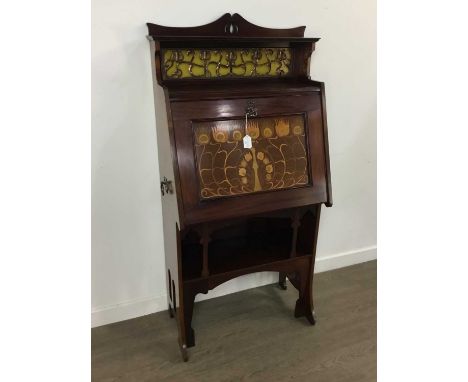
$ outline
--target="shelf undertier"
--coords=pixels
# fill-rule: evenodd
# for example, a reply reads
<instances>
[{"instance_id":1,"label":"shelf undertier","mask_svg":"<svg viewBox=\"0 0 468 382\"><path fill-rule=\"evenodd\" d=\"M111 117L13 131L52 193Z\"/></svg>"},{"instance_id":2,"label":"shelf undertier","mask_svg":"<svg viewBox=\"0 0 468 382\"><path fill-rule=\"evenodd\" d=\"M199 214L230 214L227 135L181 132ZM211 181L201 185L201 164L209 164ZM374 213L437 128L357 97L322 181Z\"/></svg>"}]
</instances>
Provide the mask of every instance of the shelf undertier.
<instances>
[{"instance_id":1,"label":"shelf undertier","mask_svg":"<svg viewBox=\"0 0 468 382\"><path fill-rule=\"evenodd\" d=\"M282 253L282 251L271 251L263 249L250 249L246 249L238 250L232 253L228 253L231 251L226 251L226 253L214 255L209 258L209 265L210 273L215 274L224 273L235 270L252 267L257 265L269 263L289 258L289 254Z\"/></svg>"},{"instance_id":2,"label":"shelf undertier","mask_svg":"<svg viewBox=\"0 0 468 382\"><path fill-rule=\"evenodd\" d=\"M215 243L211 248L208 258L209 277L229 273L233 273L280 261L291 260L290 253L290 246L286 245L278 245L267 247L256 244L244 247L232 246L227 242ZM183 278L185 281L203 278L201 275L202 261L201 254L197 253L190 253L185 256L183 260ZM305 254L297 252L296 256L304 256Z\"/></svg>"},{"instance_id":3,"label":"shelf undertier","mask_svg":"<svg viewBox=\"0 0 468 382\"><path fill-rule=\"evenodd\" d=\"M294 261L294 257L303 257L313 253L313 241L310 236L313 231L315 217L312 212L308 211L302 214L297 232L297 240L293 240L294 233L292 221L293 211L284 211L270 216L257 216L239 220L227 225L221 224L210 232L208 240L202 237L207 234L195 229L185 232L181 248L181 257L182 279L186 281L213 279L222 274L225 279L238 275L271 269L270 265L290 261ZM207 251L207 266L208 276L203 277L204 251ZM290 257L294 246L295 256Z\"/></svg>"}]
</instances>

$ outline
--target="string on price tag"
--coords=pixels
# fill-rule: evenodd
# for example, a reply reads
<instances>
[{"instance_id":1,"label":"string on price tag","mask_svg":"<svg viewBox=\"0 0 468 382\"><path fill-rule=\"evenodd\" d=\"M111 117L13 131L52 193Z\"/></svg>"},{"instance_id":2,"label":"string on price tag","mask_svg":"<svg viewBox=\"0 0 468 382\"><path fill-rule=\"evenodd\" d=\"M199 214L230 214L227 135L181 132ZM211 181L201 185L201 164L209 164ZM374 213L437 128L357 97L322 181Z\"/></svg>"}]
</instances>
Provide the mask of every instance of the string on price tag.
<instances>
[{"instance_id":1,"label":"string on price tag","mask_svg":"<svg viewBox=\"0 0 468 382\"><path fill-rule=\"evenodd\" d=\"M245 135L243 139L243 144L244 148L248 149L252 148L252 140L250 136L248 134L248 115L246 112L245 119Z\"/></svg>"}]
</instances>

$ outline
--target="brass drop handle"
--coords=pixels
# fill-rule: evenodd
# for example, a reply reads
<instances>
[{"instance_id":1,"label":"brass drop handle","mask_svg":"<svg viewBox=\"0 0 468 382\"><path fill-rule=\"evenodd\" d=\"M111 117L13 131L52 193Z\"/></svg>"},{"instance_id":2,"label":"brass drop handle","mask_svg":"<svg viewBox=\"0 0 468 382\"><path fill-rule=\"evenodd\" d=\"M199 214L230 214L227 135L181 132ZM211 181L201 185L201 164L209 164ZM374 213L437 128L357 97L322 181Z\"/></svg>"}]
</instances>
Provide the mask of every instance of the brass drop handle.
<instances>
[{"instance_id":1,"label":"brass drop handle","mask_svg":"<svg viewBox=\"0 0 468 382\"><path fill-rule=\"evenodd\" d=\"M245 113L246 115L247 116L251 118L253 117L257 117L258 114L254 99L248 99L246 103Z\"/></svg>"},{"instance_id":2,"label":"brass drop handle","mask_svg":"<svg viewBox=\"0 0 468 382\"><path fill-rule=\"evenodd\" d=\"M172 181L169 180L164 176L162 181L160 183L161 193L162 195L169 194L173 194L173 192Z\"/></svg>"}]
</instances>

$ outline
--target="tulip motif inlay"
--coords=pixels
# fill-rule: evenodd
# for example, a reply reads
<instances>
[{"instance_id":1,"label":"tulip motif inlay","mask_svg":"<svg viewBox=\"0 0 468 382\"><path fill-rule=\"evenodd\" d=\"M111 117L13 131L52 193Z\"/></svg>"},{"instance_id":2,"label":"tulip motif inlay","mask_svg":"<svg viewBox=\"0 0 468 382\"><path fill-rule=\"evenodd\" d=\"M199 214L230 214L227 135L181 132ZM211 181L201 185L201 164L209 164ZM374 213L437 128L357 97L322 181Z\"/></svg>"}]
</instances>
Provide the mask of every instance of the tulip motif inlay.
<instances>
[{"instance_id":1,"label":"tulip motif inlay","mask_svg":"<svg viewBox=\"0 0 468 382\"><path fill-rule=\"evenodd\" d=\"M195 151L201 199L206 199L252 193L263 191L282 189L304 186L309 184L309 175L306 146L306 135L303 115L293 115L289 116L256 118L248 120L247 130L252 139L252 148L244 149L242 139L245 133L245 120L230 120L194 123L195 141Z\"/></svg>"}]
</instances>

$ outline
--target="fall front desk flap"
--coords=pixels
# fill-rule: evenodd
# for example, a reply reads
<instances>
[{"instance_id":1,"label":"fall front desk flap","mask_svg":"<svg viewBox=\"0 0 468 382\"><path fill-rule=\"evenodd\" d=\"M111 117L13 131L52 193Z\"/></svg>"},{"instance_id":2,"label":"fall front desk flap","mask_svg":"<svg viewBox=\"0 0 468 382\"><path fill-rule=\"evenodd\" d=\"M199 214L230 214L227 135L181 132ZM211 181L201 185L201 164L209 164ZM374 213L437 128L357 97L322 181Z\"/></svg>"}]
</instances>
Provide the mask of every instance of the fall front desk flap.
<instances>
[{"instance_id":1,"label":"fall front desk flap","mask_svg":"<svg viewBox=\"0 0 468 382\"><path fill-rule=\"evenodd\" d=\"M269 117L249 119L247 126L248 134L252 139L252 148L244 148L243 141L245 134L245 120L239 119L204 122L195 122L193 125L195 137L194 142L201 199L206 199L239 195L257 192L298 187L309 184L306 136L304 126L304 115L283 116L280 117Z\"/></svg>"}]
</instances>

